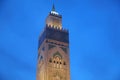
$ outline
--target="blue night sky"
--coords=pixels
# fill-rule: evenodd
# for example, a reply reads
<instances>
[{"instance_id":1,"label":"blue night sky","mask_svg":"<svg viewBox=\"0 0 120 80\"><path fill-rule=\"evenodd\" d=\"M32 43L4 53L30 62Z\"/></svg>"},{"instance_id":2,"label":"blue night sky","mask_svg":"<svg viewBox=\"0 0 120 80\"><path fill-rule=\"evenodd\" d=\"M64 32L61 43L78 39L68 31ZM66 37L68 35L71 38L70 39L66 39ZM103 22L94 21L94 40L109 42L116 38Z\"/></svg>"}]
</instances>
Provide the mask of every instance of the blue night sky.
<instances>
[{"instance_id":1,"label":"blue night sky","mask_svg":"<svg viewBox=\"0 0 120 80\"><path fill-rule=\"evenodd\" d=\"M40 33L44 27L45 25L45 19L49 12L50 12L53 2L55 3L56 9L63 17L63 27L69 30L70 34L70 52L71 80L120 80L120 1L118 0L54 0L56 1L48 0L0 0L0 80L36 80L36 70L37 60L38 38Z\"/></svg>"}]
</instances>

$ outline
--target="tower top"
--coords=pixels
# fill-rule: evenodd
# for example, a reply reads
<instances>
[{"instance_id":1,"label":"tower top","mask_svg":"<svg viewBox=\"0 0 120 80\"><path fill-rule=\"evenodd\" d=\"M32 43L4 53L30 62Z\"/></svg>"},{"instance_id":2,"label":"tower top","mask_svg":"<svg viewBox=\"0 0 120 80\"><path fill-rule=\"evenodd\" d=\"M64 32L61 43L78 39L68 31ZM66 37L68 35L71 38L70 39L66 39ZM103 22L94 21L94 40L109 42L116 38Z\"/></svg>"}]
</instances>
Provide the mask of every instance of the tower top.
<instances>
[{"instance_id":1,"label":"tower top","mask_svg":"<svg viewBox=\"0 0 120 80\"><path fill-rule=\"evenodd\" d=\"M59 15L59 13L57 11L56 13L55 6L53 3L52 9L50 13L52 14Z\"/></svg>"},{"instance_id":2,"label":"tower top","mask_svg":"<svg viewBox=\"0 0 120 80\"><path fill-rule=\"evenodd\" d=\"M55 9L55 7L53 3L52 9L46 19L46 24L49 26L54 27L52 28L57 28L62 29L62 17Z\"/></svg>"}]
</instances>

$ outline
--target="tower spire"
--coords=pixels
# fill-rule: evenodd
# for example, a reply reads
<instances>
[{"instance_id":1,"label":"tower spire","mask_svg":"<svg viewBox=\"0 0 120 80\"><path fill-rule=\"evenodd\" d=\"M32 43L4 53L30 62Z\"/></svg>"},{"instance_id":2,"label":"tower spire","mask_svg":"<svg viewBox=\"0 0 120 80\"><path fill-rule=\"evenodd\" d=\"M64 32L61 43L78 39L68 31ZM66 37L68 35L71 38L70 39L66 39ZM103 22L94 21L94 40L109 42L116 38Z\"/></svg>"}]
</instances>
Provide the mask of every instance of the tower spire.
<instances>
[{"instance_id":1,"label":"tower spire","mask_svg":"<svg viewBox=\"0 0 120 80\"><path fill-rule=\"evenodd\" d=\"M59 15L59 14L60 13L56 12L54 4L53 3L52 9L50 13L52 14Z\"/></svg>"},{"instance_id":2,"label":"tower spire","mask_svg":"<svg viewBox=\"0 0 120 80\"><path fill-rule=\"evenodd\" d=\"M52 10L53 11L55 11L55 7L53 3Z\"/></svg>"}]
</instances>

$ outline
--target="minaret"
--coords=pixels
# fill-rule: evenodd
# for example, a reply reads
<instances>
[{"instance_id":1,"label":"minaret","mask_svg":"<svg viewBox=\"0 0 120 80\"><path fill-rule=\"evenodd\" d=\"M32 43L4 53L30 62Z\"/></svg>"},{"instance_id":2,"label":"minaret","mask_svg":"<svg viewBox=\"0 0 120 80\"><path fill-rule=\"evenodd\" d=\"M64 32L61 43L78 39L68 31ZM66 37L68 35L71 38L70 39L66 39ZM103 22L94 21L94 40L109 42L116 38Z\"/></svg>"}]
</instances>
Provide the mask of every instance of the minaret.
<instances>
[{"instance_id":1,"label":"minaret","mask_svg":"<svg viewBox=\"0 0 120 80\"><path fill-rule=\"evenodd\" d=\"M37 73L37 80L70 80L70 69L69 52L69 34L68 30L63 29L62 26L62 16L57 12L56 11L54 5L53 6L52 10L49 14L46 19L46 24L44 29L39 38L38 54L38 58Z\"/></svg>"}]
</instances>

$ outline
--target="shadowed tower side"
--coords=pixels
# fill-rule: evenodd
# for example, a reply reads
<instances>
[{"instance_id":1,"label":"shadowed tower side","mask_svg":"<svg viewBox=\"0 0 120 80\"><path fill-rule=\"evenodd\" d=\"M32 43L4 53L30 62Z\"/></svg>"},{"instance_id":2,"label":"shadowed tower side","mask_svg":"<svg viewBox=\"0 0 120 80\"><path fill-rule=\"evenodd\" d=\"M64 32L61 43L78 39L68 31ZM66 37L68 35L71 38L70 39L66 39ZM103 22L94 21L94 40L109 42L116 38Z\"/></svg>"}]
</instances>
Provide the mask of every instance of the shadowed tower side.
<instances>
[{"instance_id":1,"label":"shadowed tower side","mask_svg":"<svg viewBox=\"0 0 120 80\"><path fill-rule=\"evenodd\" d=\"M37 73L37 80L70 80L70 69L69 52L69 32L67 30L63 30L62 25L62 17L57 11L56 13L55 6L53 5L52 9L46 19L46 25L43 32L41 34L39 38L38 55Z\"/></svg>"}]
</instances>

